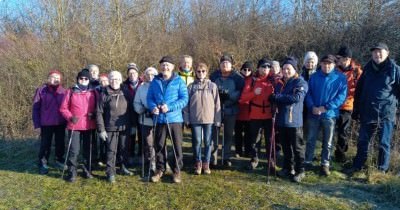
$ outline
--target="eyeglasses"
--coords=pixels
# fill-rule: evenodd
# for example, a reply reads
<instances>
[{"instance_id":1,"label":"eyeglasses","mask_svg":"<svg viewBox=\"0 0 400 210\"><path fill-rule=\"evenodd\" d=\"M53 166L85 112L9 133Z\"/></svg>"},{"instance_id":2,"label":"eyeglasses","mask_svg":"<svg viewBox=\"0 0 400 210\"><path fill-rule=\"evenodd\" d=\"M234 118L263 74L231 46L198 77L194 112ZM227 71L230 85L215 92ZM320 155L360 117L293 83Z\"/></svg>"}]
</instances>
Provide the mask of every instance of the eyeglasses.
<instances>
[{"instance_id":1,"label":"eyeglasses","mask_svg":"<svg viewBox=\"0 0 400 210\"><path fill-rule=\"evenodd\" d=\"M206 73L206 70L197 70L199 71L195 71L198 73Z\"/></svg>"},{"instance_id":2,"label":"eyeglasses","mask_svg":"<svg viewBox=\"0 0 400 210\"><path fill-rule=\"evenodd\" d=\"M260 66L262 68L270 68L272 66L265 64Z\"/></svg>"},{"instance_id":3,"label":"eyeglasses","mask_svg":"<svg viewBox=\"0 0 400 210\"><path fill-rule=\"evenodd\" d=\"M79 80L89 80L89 78L85 77L80 77Z\"/></svg>"},{"instance_id":4,"label":"eyeglasses","mask_svg":"<svg viewBox=\"0 0 400 210\"><path fill-rule=\"evenodd\" d=\"M241 70L251 72L252 70L248 68L245 68Z\"/></svg>"}]
</instances>

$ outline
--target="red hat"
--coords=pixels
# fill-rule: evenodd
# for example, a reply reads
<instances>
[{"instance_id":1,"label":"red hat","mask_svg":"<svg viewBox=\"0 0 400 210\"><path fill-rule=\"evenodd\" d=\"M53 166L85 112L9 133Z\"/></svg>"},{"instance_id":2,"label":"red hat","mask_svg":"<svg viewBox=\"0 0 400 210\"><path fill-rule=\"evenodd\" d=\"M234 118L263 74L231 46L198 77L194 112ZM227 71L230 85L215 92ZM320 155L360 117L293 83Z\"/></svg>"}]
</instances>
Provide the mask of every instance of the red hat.
<instances>
[{"instance_id":1,"label":"red hat","mask_svg":"<svg viewBox=\"0 0 400 210\"><path fill-rule=\"evenodd\" d=\"M55 69L51 70L50 70L48 74L48 76L53 75L51 74L56 74L60 76L60 81L62 77L62 76L61 72L59 70Z\"/></svg>"}]
</instances>

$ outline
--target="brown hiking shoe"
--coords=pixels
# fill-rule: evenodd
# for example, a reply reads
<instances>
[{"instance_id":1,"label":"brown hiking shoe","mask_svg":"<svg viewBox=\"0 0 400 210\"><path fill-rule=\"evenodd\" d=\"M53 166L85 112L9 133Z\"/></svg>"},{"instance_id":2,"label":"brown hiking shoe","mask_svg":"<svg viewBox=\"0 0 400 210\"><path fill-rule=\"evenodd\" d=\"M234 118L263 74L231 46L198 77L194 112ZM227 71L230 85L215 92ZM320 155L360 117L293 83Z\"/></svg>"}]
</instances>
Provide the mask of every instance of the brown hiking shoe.
<instances>
[{"instance_id":1,"label":"brown hiking shoe","mask_svg":"<svg viewBox=\"0 0 400 210\"><path fill-rule=\"evenodd\" d=\"M181 183L182 179L181 181L181 176L180 172L177 172L173 174L173 182L176 183Z\"/></svg>"},{"instance_id":2,"label":"brown hiking shoe","mask_svg":"<svg viewBox=\"0 0 400 210\"><path fill-rule=\"evenodd\" d=\"M320 175L325 176L329 176L330 174L329 166L321 166Z\"/></svg>"},{"instance_id":3,"label":"brown hiking shoe","mask_svg":"<svg viewBox=\"0 0 400 210\"><path fill-rule=\"evenodd\" d=\"M157 181L158 183L163 175L163 172L161 170L157 170L155 174L151 177L151 181L156 183Z\"/></svg>"},{"instance_id":4,"label":"brown hiking shoe","mask_svg":"<svg viewBox=\"0 0 400 210\"><path fill-rule=\"evenodd\" d=\"M194 169L195 169L194 173L197 175L200 175L201 174L202 166L202 162L198 161L199 162L196 162Z\"/></svg>"},{"instance_id":5,"label":"brown hiking shoe","mask_svg":"<svg viewBox=\"0 0 400 210\"><path fill-rule=\"evenodd\" d=\"M209 167L209 163L203 163L203 167L202 165L203 169L203 173L208 175L211 174L211 171Z\"/></svg>"}]
</instances>

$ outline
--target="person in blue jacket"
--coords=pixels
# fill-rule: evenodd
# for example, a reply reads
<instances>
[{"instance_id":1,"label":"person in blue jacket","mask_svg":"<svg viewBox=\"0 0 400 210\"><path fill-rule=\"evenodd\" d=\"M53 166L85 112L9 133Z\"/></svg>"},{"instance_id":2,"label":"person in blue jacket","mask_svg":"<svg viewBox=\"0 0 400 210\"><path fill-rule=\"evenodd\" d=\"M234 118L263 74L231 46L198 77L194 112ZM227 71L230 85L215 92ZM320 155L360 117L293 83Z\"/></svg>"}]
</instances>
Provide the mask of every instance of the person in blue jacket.
<instances>
[{"instance_id":1,"label":"person in blue jacket","mask_svg":"<svg viewBox=\"0 0 400 210\"><path fill-rule=\"evenodd\" d=\"M155 140L154 144L156 156L156 172L151 178L151 182L159 182L165 170L166 160L167 158L165 154L166 144L166 138L168 134L173 142L174 158L172 161L173 176L173 180L176 184L181 182L181 177L180 170L183 166L182 141L182 128L183 120L182 111L188 102L188 93L186 84L177 73L173 72L175 65L172 57L168 56L164 56L160 61L160 71L161 73L154 78L150 85L146 99L149 109L154 116L154 120L156 121L155 136Z\"/></svg>"},{"instance_id":2,"label":"person in blue jacket","mask_svg":"<svg viewBox=\"0 0 400 210\"><path fill-rule=\"evenodd\" d=\"M307 139L305 161L306 166L312 166L312 161L314 157L314 153L316 141L320 128L323 133L321 159L321 169L320 174L324 176L330 175L329 169L331 152L333 143L333 137L336 119L339 115L339 109L346 99L347 91L347 81L345 75L338 71L335 66L336 58L332 55L327 55L321 58L321 67L313 74L311 76L308 84L309 88L306 98L306 105L308 110L310 110L307 117Z\"/></svg>"},{"instance_id":3,"label":"person in blue jacket","mask_svg":"<svg viewBox=\"0 0 400 210\"><path fill-rule=\"evenodd\" d=\"M379 144L378 164L377 165L379 171L386 173L389 167L390 157L390 148L399 96L400 92L400 67L394 61L389 58L389 51L388 46L384 43L378 43L370 49L373 58L365 65L363 73L357 83L352 118L360 121L359 137L357 147L357 153L354 159L353 166L345 172L352 174L353 172L361 170L365 163L368 155L368 149L369 143L373 137L373 133L377 132Z\"/></svg>"},{"instance_id":4,"label":"person in blue jacket","mask_svg":"<svg viewBox=\"0 0 400 210\"><path fill-rule=\"evenodd\" d=\"M283 85L280 91L271 96L271 101L276 104L278 109L277 116L277 121L276 121L284 155L284 162L283 169L278 174L279 176L292 178L293 181L300 182L305 176L304 168L303 164L305 155L305 142L303 136L303 104L308 88L307 82L298 74L297 60L292 57L287 57L283 63L282 74L283 72Z\"/></svg>"}]
</instances>

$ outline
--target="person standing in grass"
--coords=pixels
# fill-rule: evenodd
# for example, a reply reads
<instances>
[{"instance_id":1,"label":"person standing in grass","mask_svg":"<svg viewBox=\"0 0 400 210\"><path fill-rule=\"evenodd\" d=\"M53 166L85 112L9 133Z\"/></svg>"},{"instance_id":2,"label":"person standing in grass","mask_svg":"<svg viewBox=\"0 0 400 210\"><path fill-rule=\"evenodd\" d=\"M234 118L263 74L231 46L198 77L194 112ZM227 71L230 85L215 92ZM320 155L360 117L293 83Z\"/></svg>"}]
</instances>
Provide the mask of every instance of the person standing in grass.
<instances>
[{"instance_id":1,"label":"person standing in grass","mask_svg":"<svg viewBox=\"0 0 400 210\"><path fill-rule=\"evenodd\" d=\"M336 119L339 115L339 109L346 99L347 89L347 80L344 74L338 71L335 66L336 57L332 55L326 55L321 60L321 68L317 70L314 74L312 74L308 83L309 89L306 98L306 104L309 111L307 121L307 138L305 160L306 167L311 168L314 155L315 147L319 131L323 131L321 159L321 167L320 174L324 176L330 175L330 169L329 171L331 152L333 145L333 138Z\"/></svg>"},{"instance_id":2,"label":"person standing in grass","mask_svg":"<svg viewBox=\"0 0 400 210\"><path fill-rule=\"evenodd\" d=\"M240 75L233 67L233 59L231 55L227 54L220 57L220 69L213 72L210 76L210 80L216 84L218 88L220 97L222 117L224 142L223 148L224 156L224 160L223 165L226 167L232 167L231 156L232 158L231 146L233 138L235 124L236 120L236 116L239 110L238 106L238 102L242 90L244 85L244 79ZM217 127L218 132L213 132L213 142L212 161L212 165L217 165L217 155L218 151L217 136L219 134L219 130Z\"/></svg>"},{"instance_id":3,"label":"person standing in grass","mask_svg":"<svg viewBox=\"0 0 400 210\"><path fill-rule=\"evenodd\" d=\"M96 112L96 101L97 95L95 90L91 88L89 84L90 74L88 69L82 69L77 76L77 83L72 88L68 89L60 107L60 112L67 121L67 130L68 128L71 143L67 161L68 171L67 181L75 183L77 175L78 159L81 142L82 140L84 161L83 170L83 176L86 178L93 178L93 175L91 174L89 160L90 162L91 154L90 147L93 130L96 129Z\"/></svg>"},{"instance_id":4,"label":"person standing in grass","mask_svg":"<svg viewBox=\"0 0 400 210\"><path fill-rule=\"evenodd\" d=\"M218 90L216 84L207 79L208 67L205 63L199 63L196 68L195 72L196 78L193 83L189 85L188 89L189 95L189 99L188 106L185 107L184 112L184 119L185 125L189 126L190 124L192 131L192 142L193 154L195 161L194 169L196 175L200 175L203 169L203 174L210 174L211 172L209 165L211 156L212 132L213 125L220 128L221 120L221 111ZM202 142L204 139L204 157L202 157Z\"/></svg>"},{"instance_id":5,"label":"person standing in grass","mask_svg":"<svg viewBox=\"0 0 400 210\"><path fill-rule=\"evenodd\" d=\"M56 166L63 168L64 166L64 144L66 120L65 120L59 111L60 106L65 95L66 90L62 86L61 82L62 76L58 70L51 70L48 75L47 83L38 88L37 89L33 100L32 117L35 130L36 129L40 128L40 134L41 140L39 153L38 157L39 161L38 165L40 174L47 174L49 170L48 163L51 150L51 143L54 136L55 148Z\"/></svg>"},{"instance_id":6,"label":"person standing in grass","mask_svg":"<svg viewBox=\"0 0 400 210\"><path fill-rule=\"evenodd\" d=\"M155 162L154 139L154 132L153 128L154 124L151 112L148 107L146 98L147 98L148 91L150 84L156 75L158 75L157 69L153 68L154 67L150 67L145 70L143 78L143 82L141 84L138 88L134 100L134 109L139 115L139 128L142 136L139 136L139 138L144 140L144 146L143 150L145 171L149 172L149 167L154 174L155 171Z\"/></svg>"},{"instance_id":7,"label":"person standing in grass","mask_svg":"<svg viewBox=\"0 0 400 210\"><path fill-rule=\"evenodd\" d=\"M174 72L175 65L172 57L168 56L164 56L160 61L160 70L161 74L157 75L150 84L149 90L146 98L149 109L156 119L155 140L154 144L156 155L156 173L151 178L151 182L159 182L165 171L165 167L167 159L165 151L167 144L166 139L168 134L173 142L174 156L171 167L173 171L173 183L181 183L181 170L183 165L182 140L183 140L182 131L183 118L182 113L183 108L188 104L188 95L187 86L179 75Z\"/></svg>"},{"instance_id":8,"label":"person standing in grass","mask_svg":"<svg viewBox=\"0 0 400 210\"><path fill-rule=\"evenodd\" d=\"M97 104L96 114L97 116L96 120L100 139L106 142L107 148L107 167L106 172L108 181L114 184L115 180L116 169L115 171L116 159L118 158L121 165L121 173L125 175L134 175L126 168L127 150L120 149L117 158L117 148L120 148L125 143L126 139L129 134L132 123L133 105L130 93L124 86L121 86L122 80L122 76L120 72L116 71L111 71L109 74L110 85L103 91L99 97L99 100Z\"/></svg>"},{"instance_id":9,"label":"person standing in grass","mask_svg":"<svg viewBox=\"0 0 400 210\"><path fill-rule=\"evenodd\" d=\"M98 162L99 166L105 166L107 157L106 158L107 148L106 142L99 139L99 160ZM107 89L105 88L109 86L109 82L108 75L104 73L99 75L99 86L97 86L96 90L97 90L99 95L104 91Z\"/></svg>"},{"instance_id":10,"label":"person standing in grass","mask_svg":"<svg viewBox=\"0 0 400 210\"><path fill-rule=\"evenodd\" d=\"M337 61L337 68L347 77L348 90L346 99L343 105L340 107L339 116L337 120L337 142L335 152L335 161L344 163L346 160L346 153L348 149L348 145L351 137L351 114L353 110L353 106L355 90L358 81L362 73L360 64L355 61L352 57L352 52L350 48L346 46L342 46L336 56L338 60Z\"/></svg>"},{"instance_id":11,"label":"person standing in grass","mask_svg":"<svg viewBox=\"0 0 400 210\"><path fill-rule=\"evenodd\" d=\"M257 145L260 145L261 138L257 138L262 128L264 131L264 136L266 143L266 150L268 154L271 152L269 147L271 135L272 127L272 109L271 104L269 100L270 95L274 92L273 84L271 82L268 77L270 72L271 62L264 58L259 61L257 67L257 72L253 76L251 80L247 80L245 84L241 95L239 101L240 104L249 104L250 131L251 153L250 169L255 169L258 165L259 161L259 157Z\"/></svg>"},{"instance_id":12,"label":"person standing in grass","mask_svg":"<svg viewBox=\"0 0 400 210\"><path fill-rule=\"evenodd\" d=\"M370 50L373 58L364 66L364 71L357 84L354 100L354 106L352 118L360 121L359 136L357 146L357 153L354 159L352 168L345 171L349 174L361 170L367 160L369 144L373 137L375 132L377 132L377 138L379 145L378 162L377 166L380 173L385 173L389 170L391 141L395 122L396 112L400 94L400 68L393 60L389 58L389 47L384 43L376 43Z\"/></svg>"},{"instance_id":13,"label":"person standing in grass","mask_svg":"<svg viewBox=\"0 0 400 210\"><path fill-rule=\"evenodd\" d=\"M236 157L240 157L244 156L249 157L250 155L251 148L250 135L250 128L249 109L249 105L247 104L242 104L238 103L239 110L235 125L235 145ZM253 64L251 61L248 61L244 62L240 70L240 74L243 78L245 82L245 84L247 80L251 80L254 68ZM244 147L244 154L243 151L243 145Z\"/></svg>"},{"instance_id":14,"label":"person standing in grass","mask_svg":"<svg viewBox=\"0 0 400 210\"><path fill-rule=\"evenodd\" d=\"M297 60L292 57L287 57L283 63L283 86L280 91L276 92L270 98L271 102L277 105L278 110L276 122L280 136L280 143L282 144L284 159L283 169L277 173L282 177L291 177L293 181L300 182L305 176L304 167L303 165L305 153L305 142L303 136L303 107L304 99L308 90L307 82L297 73Z\"/></svg>"},{"instance_id":15,"label":"person standing in grass","mask_svg":"<svg viewBox=\"0 0 400 210\"><path fill-rule=\"evenodd\" d=\"M135 64L137 63L129 63L127 66L127 74L128 78L123 82L123 84L129 91L130 92L132 101L131 100L130 104L133 104L133 100L135 96L137 89L140 85L142 81L140 77L139 76L139 67ZM121 148L126 148L128 156L127 155L129 165L133 165L135 163L133 163L135 155L135 150L137 131L137 126L136 128L138 118L137 113L134 113L133 116L134 117L133 121L135 122L130 129L130 133L128 134L126 144ZM139 139L138 142L138 153L136 153L140 156L142 148L141 147L141 139Z\"/></svg>"}]
</instances>

